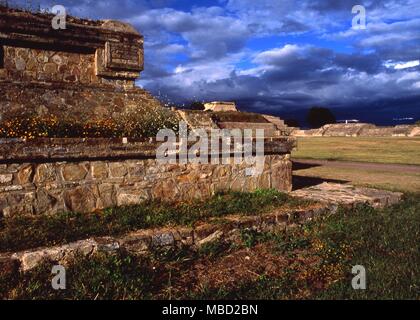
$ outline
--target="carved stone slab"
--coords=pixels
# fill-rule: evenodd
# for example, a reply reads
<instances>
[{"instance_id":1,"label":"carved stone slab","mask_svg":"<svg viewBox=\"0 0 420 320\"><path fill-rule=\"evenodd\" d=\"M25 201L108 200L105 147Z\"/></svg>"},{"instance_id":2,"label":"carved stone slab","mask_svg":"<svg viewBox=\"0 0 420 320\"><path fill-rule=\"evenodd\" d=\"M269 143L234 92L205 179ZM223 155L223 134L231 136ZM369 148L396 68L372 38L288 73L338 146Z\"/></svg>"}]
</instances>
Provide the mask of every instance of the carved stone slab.
<instances>
[{"instance_id":1,"label":"carved stone slab","mask_svg":"<svg viewBox=\"0 0 420 320\"><path fill-rule=\"evenodd\" d=\"M105 47L105 57L106 59L105 64L107 68L121 70L128 70L141 71L143 63L142 54L141 48L138 46L124 43L110 42L106 42Z\"/></svg>"}]
</instances>

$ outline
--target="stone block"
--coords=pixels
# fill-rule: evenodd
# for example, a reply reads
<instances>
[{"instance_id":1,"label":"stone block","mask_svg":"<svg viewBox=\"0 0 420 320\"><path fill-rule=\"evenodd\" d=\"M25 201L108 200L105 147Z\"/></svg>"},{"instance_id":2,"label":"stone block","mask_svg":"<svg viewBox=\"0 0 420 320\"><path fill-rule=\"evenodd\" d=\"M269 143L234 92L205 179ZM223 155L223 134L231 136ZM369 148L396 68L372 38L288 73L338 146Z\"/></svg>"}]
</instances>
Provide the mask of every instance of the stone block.
<instances>
[{"instance_id":1,"label":"stone block","mask_svg":"<svg viewBox=\"0 0 420 320\"><path fill-rule=\"evenodd\" d=\"M65 181L79 181L84 180L88 173L87 167L83 164L68 164L63 167L62 171L62 175Z\"/></svg>"},{"instance_id":2,"label":"stone block","mask_svg":"<svg viewBox=\"0 0 420 320\"><path fill-rule=\"evenodd\" d=\"M88 256L97 251L98 247L98 243L92 239L88 239L71 243L66 245L47 248L36 249L19 253L12 254L12 258L20 261L20 266L22 271L25 272L29 271L35 268L45 261L49 261L57 263L61 263L65 264L71 261L77 255Z\"/></svg>"},{"instance_id":3,"label":"stone block","mask_svg":"<svg viewBox=\"0 0 420 320\"><path fill-rule=\"evenodd\" d=\"M26 68L26 64L25 60L19 57L17 58L16 58L15 62L15 66L17 71L24 71Z\"/></svg>"},{"instance_id":4,"label":"stone block","mask_svg":"<svg viewBox=\"0 0 420 320\"><path fill-rule=\"evenodd\" d=\"M98 185L99 196L98 207L99 208L107 208L115 206L117 202L116 201L115 191L116 187L112 184L108 183L102 183Z\"/></svg>"},{"instance_id":5,"label":"stone block","mask_svg":"<svg viewBox=\"0 0 420 320\"><path fill-rule=\"evenodd\" d=\"M179 200L179 189L178 185L175 181L171 180L165 180L167 179L160 180L155 181L152 187L151 194L152 194L152 198L157 199L178 200Z\"/></svg>"},{"instance_id":6,"label":"stone block","mask_svg":"<svg viewBox=\"0 0 420 320\"><path fill-rule=\"evenodd\" d=\"M124 163L120 162L111 162L113 163L109 163L109 167L111 176L113 178L122 178L126 176L128 172L128 171Z\"/></svg>"},{"instance_id":7,"label":"stone block","mask_svg":"<svg viewBox=\"0 0 420 320\"><path fill-rule=\"evenodd\" d=\"M144 232L134 233L136 232L134 232L120 239L121 246L125 249L132 253L141 253L147 251L148 251L151 246L152 242L152 240L150 236L144 235Z\"/></svg>"},{"instance_id":8,"label":"stone block","mask_svg":"<svg viewBox=\"0 0 420 320\"><path fill-rule=\"evenodd\" d=\"M142 189L134 188L125 188L123 189L118 190L116 198L118 207L119 206L125 206L136 205L141 203L149 199L149 196L146 190Z\"/></svg>"},{"instance_id":9,"label":"stone block","mask_svg":"<svg viewBox=\"0 0 420 320\"><path fill-rule=\"evenodd\" d=\"M65 205L70 211L79 212L91 212L97 209L96 202L97 204L97 198L91 188L85 186L83 187L79 187L72 189L64 191L63 196Z\"/></svg>"},{"instance_id":10,"label":"stone block","mask_svg":"<svg viewBox=\"0 0 420 320\"><path fill-rule=\"evenodd\" d=\"M36 200L35 211L38 214L43 214L48 212L52 212L56 211L55 209L57 206L58 202L59 202L57 198L50 194L45 190L42 189L37 192L36 196Z\"/></svg>"},{"instance_id":11,"label":"stone block","mask_svg":"<svg viewBox=\"0 0 420 320\"><path fill-rule=\"evenodd\" d=\"M209 243L216 241L222 238L224 234L223 231L218 230L207 237L198 241L197 244L198 246L202 246Z\"/></svg>"},{"instance_id":12,"label":"stone block","mask_svg":"<svg viewBox=\"0 0 420 320\"><path fill-rule=\"evenodd\" d=\"M55 165L50 163L45 163L37 166L36 171L34 182L39 184L42 183L55 181L57 177L56 174Z\"/></svg>"},{"instance_id":13,"label":"stone block","mask_svg":"<svg viewBox=\"0 0 420 320\"><path fill-rule=\"evenodd\" d=\"M175 242L175 240L173 234L170 232L166 233L163 233L152 236L152 246L154 247L158 247L173 246Z\"/></svg>"},{"instance_id":14,"label":"stone block","mask_svg":"<svg viewBox=\"0 0 420 320\"><path fill-rule=\"evenodd\" d=\"M18 183L23 184L33 183L34 174L34 170L32 165L26 165L20 169L17 176L18 176Z\"/></svg>"},{"instance_id":15,"label":"stone block","mask_svg":"<svg viewBox=\"0 0 420 320\"><path fill-rule=\"evenodd\" d=\"M108 176L108 166L106 162L94 162L91 167L92 169L92 177L95 179L101 180L107 178Z\"/></svg>"},{"instance_id":16,"label":"stone block","mask_svg":"<svg viewBox=\"0 0 420 320\"><path fill-rule=\"evenodd\" d=\"M0 184L10 184L13 180L13 174L0 174Z\"/></svg>"}]
</instances>

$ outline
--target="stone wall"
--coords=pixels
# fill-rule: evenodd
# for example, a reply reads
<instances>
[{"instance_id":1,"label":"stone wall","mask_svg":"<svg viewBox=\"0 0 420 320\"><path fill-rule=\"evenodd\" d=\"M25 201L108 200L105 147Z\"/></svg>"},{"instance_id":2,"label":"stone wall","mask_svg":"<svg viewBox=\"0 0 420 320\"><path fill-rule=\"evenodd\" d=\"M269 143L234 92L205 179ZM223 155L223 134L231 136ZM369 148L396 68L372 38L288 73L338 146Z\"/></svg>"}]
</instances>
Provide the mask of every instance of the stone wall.
<instances>
[{"instance_id":1,"label":"stone wall","mask_svg":"<svg viewBox=\"0 0 420 320\"><path fill-rule=\"evenodd\" d=\"M158 164L155 154L158 145L153 141L131 141L126 144L116 140L102 139L87 141L80 139L52 139L48 140L25 142L3 141L0 145L0 212L2 216L44 214L52 214L62 211L88 212L108 207L138 204L145 200L160 199L177 201L208 197L215 192L225 190L252 191L258 188L272 188L284 191L291 191L292 167L289 154L293 144L292 140L280 140L266 144L265 164L263 173L258 176L247 176L245 170L249 166L244 163L234 164L232 157L229 164Z\"/></svg>"},{"instance_id":2,"label":"stone wall","mask_svg":"<svg viewBox=\"0 0 420 320\"><path fill-rule=\"evenodd\" d=\"M0 120L9 116L13 117L20 114L54 115L67 118L95 120L114 117L118 114L137 108L162 108L161 103L145 91L135 86L135 80L143 69L143 36L132 27L124 23L115 21L98 21L84 20L68 17L66 30L54 30L51 25L52 15L34 14L0 7L0 88L2 95L0 102Z\"/></svg>"},{"instance_id":3,"label":"stone wall","mask_svg":"<svg viewBox=\"0 0 420 320\"><path fill-rule=\"evenodd\" d=\"M30 88L24 83L2 83L0 80L0 86L2 94L2 98L0 101L0 118L10 116L21 115L29 112L33 112L37 115L41 116L46 115L57 115L60 119L77 120L92 120L112 118L117 118L121 113L140 108L162 108L159 103L154 97L144 90L137 88L116 90L113 88L107 88L103 86L94 86L84 87L77 84L64 84L60 83L42 84L38 83L32 84Z\"/></svg>"},{"instance_id":4,"label":"stone wall","mask_svg":"<svg viewBox=\"0 0 420 320\"><path fill-rule=\"evenodd\" d=\"M55 81L86 84L95 83L101 83L102 79L95 74L94 65L94 56L91 54L81 53L59 52L51 50L45 50L30 48L23 48L8 46L4 46L4 66L5 72L4 76L8 79L19 81Z\"/></svg>"}]
</instances>

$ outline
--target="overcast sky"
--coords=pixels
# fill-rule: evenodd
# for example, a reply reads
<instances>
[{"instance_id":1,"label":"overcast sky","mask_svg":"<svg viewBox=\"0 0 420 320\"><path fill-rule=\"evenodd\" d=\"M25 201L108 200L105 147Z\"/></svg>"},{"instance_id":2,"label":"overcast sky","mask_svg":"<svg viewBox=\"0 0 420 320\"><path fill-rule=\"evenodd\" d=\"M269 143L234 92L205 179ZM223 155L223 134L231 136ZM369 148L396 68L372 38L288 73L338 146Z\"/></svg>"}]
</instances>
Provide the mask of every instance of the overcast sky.
<instances>
[{"instance_id":1,"label":"overcast sky","mask_svg":"<svg viewBox=\"0 0 420 320\"><path fill-rule=\"evenodd\" d=\"M145 36L145 70L137 84L164 98L178 103L190 100L234 100L244 109L271 113L287 117L305 118L303 110L315 104L332 108L338 118L356 118L382 124L391 123L393 118L406 117L420 118L420 0L353 1L313 0L225 0L203 1L179 0L110 0L106 1L76 0L64 0L57 3L66 6L73 15L92 18L123 20L132 24ZM352 7L358 4L365 5L367 17L366 31L352 29ZM52 5L52 1L42 1L44 7Z\"/></svg>"}]
</instances>

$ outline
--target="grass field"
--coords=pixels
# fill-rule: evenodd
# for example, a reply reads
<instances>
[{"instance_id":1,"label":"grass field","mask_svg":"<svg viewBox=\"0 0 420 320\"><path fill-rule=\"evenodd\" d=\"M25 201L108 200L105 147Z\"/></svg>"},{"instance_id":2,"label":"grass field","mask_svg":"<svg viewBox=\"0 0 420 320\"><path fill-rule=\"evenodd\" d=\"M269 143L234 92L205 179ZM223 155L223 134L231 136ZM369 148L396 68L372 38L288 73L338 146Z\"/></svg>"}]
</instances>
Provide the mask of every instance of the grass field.
<instances>
[{"instance_id":1,"label":"grass field","mask_svg":"<svg viewBox=\"0 0 420 320\"><path fill-rule=\"evenodd\" d=\"M381 163L408 164L420 165L420 138L394 137L376 137L372 138L366 137L307 137L303 138L298 138L298 149L291 154L293 158L349 161Z\"/></svg>"},{"instance_id":2,"label":"grass field","mask_svg":"<svg viewBox=\"0 0 420 320\"><path fill-rule=\"evenodd\" d=\"M315 166L294 171L294 180L305 179L316 179L320 182L325 181L336 181L340 183L348 183L357 186L369 187L393 191L408 192L420 192L420 173L393 172L392 170L359 169L353 168L341 168L325 166Z\"/></svg>"},{"instance_id":3,"label":"grass field","mask_svg":"<svg viewBox=\"0 0 420 320\"><path fill-rule=\"evenodd\" d=\"M67 270L67 290L58 291L51 288L51 263L46 263L28 274L0 273L0 299L215 299L416 299L420 299L420 241L420 195L407 195L404 202L387 209L377 210L364 206L352 209L341 209L337 214L324 217L294 229L263 233L245 229L237 242L214 241L196 251L185 248L157 251L150 257L138 257L123 253L109 256L99 255L89 258L78 258ZM351 285L352 275L351 270L356 264L366 267L367 281L367 290L354 290Z\"/></svg>"}]
</instances>

